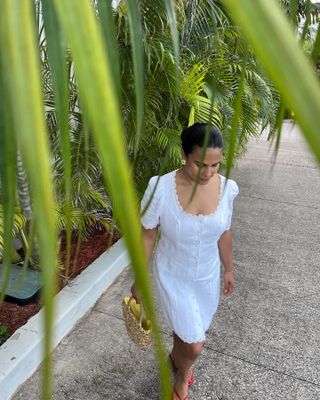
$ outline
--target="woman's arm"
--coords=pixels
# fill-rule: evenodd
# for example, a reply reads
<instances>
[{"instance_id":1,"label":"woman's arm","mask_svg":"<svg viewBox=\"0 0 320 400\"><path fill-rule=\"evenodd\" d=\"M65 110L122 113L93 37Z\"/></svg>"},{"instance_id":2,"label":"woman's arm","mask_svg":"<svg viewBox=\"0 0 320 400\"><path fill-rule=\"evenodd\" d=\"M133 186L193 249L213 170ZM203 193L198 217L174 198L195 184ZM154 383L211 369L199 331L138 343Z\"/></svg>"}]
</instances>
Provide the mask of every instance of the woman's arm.
<instances>
[{"instance_id":1,"label":"woman's arm","mask_svg":"<svg viewBox=\"0 0 320 400\"><path fill-rule=\"evenodd\" d=\"M218 242L218 246L221 260L224 268L224 290L223 292L226 297L233 292L234 288L233 260L232 259L232 235L231 230L228 230L223 233Z\"/></svg>"},{"instance_id":2,"label":"woman's arm","mask_svg":"<svg viewBox=\"0 0 320 400\"><path fill-rule=\"evenodd\" d=\"M147 262L149 264L154 246L155 245L158 229L158 227L151 229L146 229L142 226L142 231L141 233L144 251ZM132 296L137 300L135 301L140 302L140 298L135 282L134 282L131 288Z\"/></svg>"},{"instance_id":3,"label":"woman's arm","mask_svg":"<svg viewBox=\"0 0 320 400\"><path fill-rule=\"evenodd\" d=\"M142 226L142 231L141 233L144 250L146 259L148 263L149 263L152 253L156 240L157 237L158 227L151 229L146 229Z\"/></svg>"}]
</instances>

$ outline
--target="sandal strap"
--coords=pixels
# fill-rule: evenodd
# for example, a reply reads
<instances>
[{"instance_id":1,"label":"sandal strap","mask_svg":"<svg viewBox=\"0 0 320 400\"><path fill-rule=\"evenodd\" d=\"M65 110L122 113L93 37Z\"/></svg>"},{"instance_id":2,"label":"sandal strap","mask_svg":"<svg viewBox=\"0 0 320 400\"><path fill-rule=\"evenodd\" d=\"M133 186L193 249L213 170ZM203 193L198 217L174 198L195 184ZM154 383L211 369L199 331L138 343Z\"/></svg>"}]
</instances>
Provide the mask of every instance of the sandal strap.
<instances>
[{"instance_id":1,"label":"sandal strap","mask_svg":"<svg viewBox=\"0 0 320 400\"><path fill-rule=\"evenodd\" d=\"M188 387L190 387L194 384L195 380L194 372L192 370L188 380Z\"/></svg>"},{"instance_id":2,"label":"sandal strap","mask_svg":"<svg viewBox=\"0 0 320 400\"><path fill-rule=\"evenodd\" d=\"M188 400L188 395L187 395L182 399L181 398L179 394L174 387L174 394L178 399L178 400Z\"/></svg>"}]
</instances>

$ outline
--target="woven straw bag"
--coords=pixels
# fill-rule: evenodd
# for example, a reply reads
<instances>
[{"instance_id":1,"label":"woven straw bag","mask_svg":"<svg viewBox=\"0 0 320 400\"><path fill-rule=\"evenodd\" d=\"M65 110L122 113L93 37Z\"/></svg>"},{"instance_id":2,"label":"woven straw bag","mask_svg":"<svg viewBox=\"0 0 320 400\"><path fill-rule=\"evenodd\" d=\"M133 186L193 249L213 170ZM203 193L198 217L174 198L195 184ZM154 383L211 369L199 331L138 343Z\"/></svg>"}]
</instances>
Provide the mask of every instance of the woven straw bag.
<instances>
[{"instance_id":1,"label":"woven straw bag","mask_svg":"<svg viewBox=\"0 0 320 400\"><path fill-rule=\"evenodd\" d=\"M132 297L124 297L122 304L122 310L126 328L129 337L138 347L142 348L146 348L150 346L152 342L151 333L151 329L145 330L142 325L143 313L141 308L141 310L139 319L136 318L131 309L130 305L134 298Z\"/></svg>"}]
</instances>

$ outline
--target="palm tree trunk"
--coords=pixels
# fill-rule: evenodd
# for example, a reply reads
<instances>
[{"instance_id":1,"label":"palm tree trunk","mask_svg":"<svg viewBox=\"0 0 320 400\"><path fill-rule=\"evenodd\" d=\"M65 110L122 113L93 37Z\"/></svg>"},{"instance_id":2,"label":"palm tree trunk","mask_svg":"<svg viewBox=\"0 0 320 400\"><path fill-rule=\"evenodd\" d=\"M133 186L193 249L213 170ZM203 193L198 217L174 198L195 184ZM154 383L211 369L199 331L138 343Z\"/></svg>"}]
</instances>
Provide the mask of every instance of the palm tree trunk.
<instances>
[{"instance_id":1,"label":"palm tree trunk","mask_svg":"<svg viewBox=\"0 0 320 400\"><path fill-rule=\"evenodd\" d=\"M25 251L25 254L29 246L32 246L32 253L31 257L30 262L33 266L39 266L39 250L38 243L36 238L30 238L30 229L31 227L33 214L32 209L32 204L29 193L29 186L20 151L18 149L17 156L17 171L16 176L17 180L17 189L20 208L27 220L26 227L26 235L24 231L20 233L20 237ZM32 241L30 244L30 240Z\"/></svg>"}]
</instances>

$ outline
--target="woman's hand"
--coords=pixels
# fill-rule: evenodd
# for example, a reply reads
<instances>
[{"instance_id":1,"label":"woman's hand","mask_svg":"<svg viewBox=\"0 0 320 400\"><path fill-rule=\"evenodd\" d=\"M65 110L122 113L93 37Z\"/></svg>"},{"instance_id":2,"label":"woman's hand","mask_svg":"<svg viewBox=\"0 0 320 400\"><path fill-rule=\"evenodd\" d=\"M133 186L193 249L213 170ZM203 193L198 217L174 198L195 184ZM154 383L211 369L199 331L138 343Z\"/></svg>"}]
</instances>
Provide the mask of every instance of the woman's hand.
<instances>
[{"instance_id":1,"label":"woman's hand","mask_svg":"<svg viewBox=\"0 0 320 400\"><path fill-rule=\"evenodd\" d=\"M136 301L136 303L140 304L141 303L141 299L135 283L134 282L131 288L131 292L132 296Z\"/></svg>"},{"instance_id":2,"label":"woman's hand","mask_svg":"<svg viewBox=\"0 0 320 400\"><path fill-rule=\"evenodd\" d=\"M234 290L235 284L233 271L229 271L224 273L224 288L223 293L225 297L229 296Z\"/></svg>"},{"instance_id":3,"label":"woman's hand","mask_svg":"<svg viewBox=\"0 0 320 400\"><path fill-rule=\"evenodd\" d=\"M232 255L232 235L231 230L228 230L223 233L218 242L219 251L221 260L224 268L224 286L223 293L225 297L229 296L234 290L234 285L235 287L234 280L233 268Z\"/></svg>"}]
</instances>

